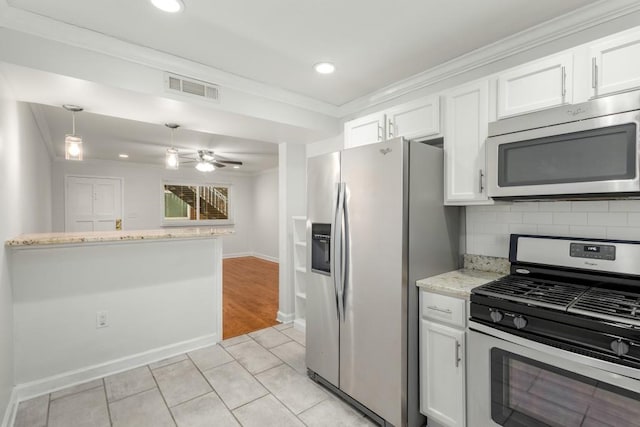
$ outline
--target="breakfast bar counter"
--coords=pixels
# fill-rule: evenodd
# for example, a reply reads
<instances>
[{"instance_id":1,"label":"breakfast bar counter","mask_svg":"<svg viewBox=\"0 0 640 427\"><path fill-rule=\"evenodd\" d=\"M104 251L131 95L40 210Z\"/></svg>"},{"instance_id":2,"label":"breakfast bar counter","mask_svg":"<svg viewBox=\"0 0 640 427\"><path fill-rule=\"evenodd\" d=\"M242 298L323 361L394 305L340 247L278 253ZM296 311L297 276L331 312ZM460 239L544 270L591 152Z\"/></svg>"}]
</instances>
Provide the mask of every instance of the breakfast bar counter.
<instances>
[{"instance_id":1,"label":"breakfast bar counter","mask_svg":"<svg viewBox=\"0 0 640 427\"><path fill-rule=\"evenodd\" d=\"M81 233L55 233L24 235L7 241L14 304L15 376L18 391L24 395L33 395L98 377L215 343L222 339L222 236L234 233L230 228L199 227L195 228L171 228L160 230L119 231Z\"/></svg>"}]
</instances>

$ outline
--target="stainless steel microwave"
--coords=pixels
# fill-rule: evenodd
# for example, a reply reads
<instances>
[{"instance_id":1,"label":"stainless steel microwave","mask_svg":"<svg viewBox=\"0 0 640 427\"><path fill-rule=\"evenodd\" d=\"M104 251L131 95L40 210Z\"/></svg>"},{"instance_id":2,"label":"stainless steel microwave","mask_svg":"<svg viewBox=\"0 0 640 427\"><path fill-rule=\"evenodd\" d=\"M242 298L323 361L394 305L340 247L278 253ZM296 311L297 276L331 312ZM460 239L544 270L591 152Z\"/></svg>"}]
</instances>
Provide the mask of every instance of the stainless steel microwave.
<instances>
[{"instance_id":1,"label":"stainless steel microwave","mask_svg":"<svg viewBox=\"0 0 640 427\"><path fill-rule=\"evenodd\" d=\"M514 199L540 199L561 197L578 199L596 197L640 197L639 155L640 151L640 90L606 97L580 104L570 105L501 120L489 124L489 136L487 140L487 172L488 195L493 198Z\"/></svg>"}]
</instances>

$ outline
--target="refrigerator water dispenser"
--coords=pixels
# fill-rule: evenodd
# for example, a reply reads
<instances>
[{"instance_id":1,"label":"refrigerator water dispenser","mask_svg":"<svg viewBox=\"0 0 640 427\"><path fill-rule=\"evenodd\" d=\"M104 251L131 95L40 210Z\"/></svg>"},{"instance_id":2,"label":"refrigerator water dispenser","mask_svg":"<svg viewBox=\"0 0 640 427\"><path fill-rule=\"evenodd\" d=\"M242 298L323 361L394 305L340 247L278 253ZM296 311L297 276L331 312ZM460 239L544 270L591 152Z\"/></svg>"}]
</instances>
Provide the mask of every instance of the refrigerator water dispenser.
<instances>
[{"instance_id":1,"label":"refrigerator water dispenser","mask_svg":"<svg viewBox=\"0 0 640 427\"><path fill-rule=\"evenodd\" d=\"M330 275L331 271L330 266L331 229L331 224L313 223L311 225L312 237L311 256L312 260L311 271L322 274Z\"/></svg>"}]
</instances>

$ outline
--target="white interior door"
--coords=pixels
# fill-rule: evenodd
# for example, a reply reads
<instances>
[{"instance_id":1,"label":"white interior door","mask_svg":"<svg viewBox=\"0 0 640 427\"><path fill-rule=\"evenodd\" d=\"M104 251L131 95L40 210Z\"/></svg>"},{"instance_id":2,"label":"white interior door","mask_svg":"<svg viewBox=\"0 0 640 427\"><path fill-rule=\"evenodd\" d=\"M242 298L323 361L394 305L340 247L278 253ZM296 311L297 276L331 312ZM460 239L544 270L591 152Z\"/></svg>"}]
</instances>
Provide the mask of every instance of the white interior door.
<instances>
[{"instance_id":1,"label":"white interior door","mask_svg":"<svg viewBox=\"0 0 640 427\"><path fill-rule=\"evenodd\" d=\"M122 218L122 180L118 178L103 178L72 176L67 176L66 183L65 232L81 231L106 231L120 229Z\"/></svg>"}]
</instances>

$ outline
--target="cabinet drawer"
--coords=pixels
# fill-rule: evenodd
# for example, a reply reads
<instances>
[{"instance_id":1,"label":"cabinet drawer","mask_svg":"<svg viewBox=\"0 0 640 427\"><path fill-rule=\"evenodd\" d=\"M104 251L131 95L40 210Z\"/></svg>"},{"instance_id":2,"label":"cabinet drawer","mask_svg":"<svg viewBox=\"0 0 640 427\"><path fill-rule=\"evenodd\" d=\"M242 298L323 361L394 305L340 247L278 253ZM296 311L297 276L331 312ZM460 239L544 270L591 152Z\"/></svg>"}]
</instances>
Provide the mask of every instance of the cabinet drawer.
<instances>
[{"instance_id":1,"label":"cabinet drawer","mask_svg":"<svg viewBox=\"0 0 640 427\"><path fill-rule=\"evenodd\" d=\"M434 320L464 328L466 327L466 304L465 300L424 291L421 291L421 316L424 318Z\"/></svg>"}]
</instances>

